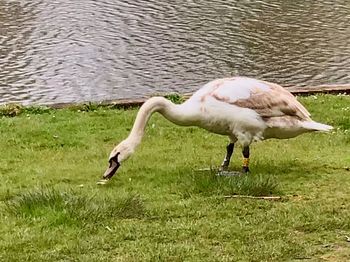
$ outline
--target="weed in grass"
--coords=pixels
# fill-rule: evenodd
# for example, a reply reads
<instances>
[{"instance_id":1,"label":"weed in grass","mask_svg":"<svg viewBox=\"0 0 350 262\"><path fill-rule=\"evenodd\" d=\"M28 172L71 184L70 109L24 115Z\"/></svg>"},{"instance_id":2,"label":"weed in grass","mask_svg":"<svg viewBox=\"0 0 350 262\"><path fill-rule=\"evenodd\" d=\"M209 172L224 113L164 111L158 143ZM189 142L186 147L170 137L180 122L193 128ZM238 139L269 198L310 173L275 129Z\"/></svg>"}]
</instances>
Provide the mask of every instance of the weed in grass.
<instances>
[{"instance_id":1,"label":"weed in grass","mask_svg":"<svg viewBox=\"0 0 350 262\"><path fill-rule=\"evenodd\" d=\"M28 107L24 107L23 109L23 113L29 114L33 114L37 115L47 113L49 113L53 111L54 110L50 108L45 106L30 106Z\"/></svg>"},{"instance_id":2,"label":"weed in grass","mask_svg":"<svg viewBox=\"0 0 350 262\"><path fill-rule=\"evenodd\" d=\"M97 103L94 103L90 102L88 103L78 104L70 106L69 105L69 109L72 111L85 112L93 112L97 111L100 107L104 107L103 106Z\"/></svg>"},{"instance_id":3,"label":"weed in grass","mask_svg":"<svg viewBox=\"0 0 350 262\"><path fill-rule=\"evenodd\" d=\"M172 102L176 104L180 104L184 102L185 100L183 96L177 93L171 93L164 96L164 97Z\"/></svg>"},{"instance_id":4,"label":"weed in grass","mask_svg":"<svg viewBox=\"0 0 350 262\"><path fill-rule=\"evenodd\" d=\"M9 117L13 117L18 116L25 113L26 114L34 114L36 115L46 113L48 113L53 110L48 107L44 106L31 106L25 107L19 104L5 104L7 105L2 105L0 108L0 116Z\"/></svg>"},{"instance_id":5,"label":"weed in grass","mask_svg":"<svg viewBox=\"0 0 350 262\"><path fill-rule=\"evenodd\" d=\"M17 104L5 104L7 105L2 105L0 108L0 116L10 117L14 117L20 115L23 111L23 107L21 105Z\"/></svg>"}]
</instances>

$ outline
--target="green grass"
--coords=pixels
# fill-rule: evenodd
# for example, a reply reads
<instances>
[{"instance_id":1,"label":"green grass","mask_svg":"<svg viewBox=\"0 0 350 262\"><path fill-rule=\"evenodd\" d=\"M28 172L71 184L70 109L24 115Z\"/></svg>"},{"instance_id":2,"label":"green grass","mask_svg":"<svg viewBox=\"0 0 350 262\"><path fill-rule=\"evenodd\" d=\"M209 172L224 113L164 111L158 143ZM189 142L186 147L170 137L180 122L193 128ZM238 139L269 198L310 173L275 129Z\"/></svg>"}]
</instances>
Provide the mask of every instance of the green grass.
<instances>
[{"instance_id":1,"label":"green grass","mask_svg":"<svg viewBox=\"0 0 350 262\"><path fill-rule=\"evenodd\" d=\"M56 110L40 107L25 108L13 105L0 109L0 172L2 180L0 187L0 261L301 261L350 261L350 243L345 240L350 233L350 96L319 95L299 98L312 114L314 120L333 125L336 129L329 134L321 133L306 134L292 140L270 140L254 144L251 149L251 175L236 177L216 177L216 169L222 161L225 152L226 138L192 127L187 128L175 126L156 114L152 117L142 144L131 158L122 165L117 176L106 186L95 185L107 166L107 159L110 151L116 143L126 137L131 128L137 109L125 110L108 108L92 104L70 109ZM282 196L282 201L272 201L252 199L227 199L223 196L236 194L259 196L265 195ZM236 149L231 165L231 170L239 170L241 163L240 147Z\"/></svg>"},{"instance_id":2,"label":"green grass","mask_svg":"<svg viewBox=\"0 0 350 262\"><path fill-rule=\"evenodd\" d=\"M6 206L5 210L10 214L20 218L26 218L30 220L35 219L42 219L50 225L76 225L83 226L90 223L97 224L106 219L129 218L136 218L144 216L144 209L142 200L137 196L128 195L111 199L106 197L98 199L95 197L84 197L80 196L71 190L65 191L60 191L51 187L42 187L28 192L22 193L15 197L11 198L5 202Z\"/></svg>"}]
</instances>

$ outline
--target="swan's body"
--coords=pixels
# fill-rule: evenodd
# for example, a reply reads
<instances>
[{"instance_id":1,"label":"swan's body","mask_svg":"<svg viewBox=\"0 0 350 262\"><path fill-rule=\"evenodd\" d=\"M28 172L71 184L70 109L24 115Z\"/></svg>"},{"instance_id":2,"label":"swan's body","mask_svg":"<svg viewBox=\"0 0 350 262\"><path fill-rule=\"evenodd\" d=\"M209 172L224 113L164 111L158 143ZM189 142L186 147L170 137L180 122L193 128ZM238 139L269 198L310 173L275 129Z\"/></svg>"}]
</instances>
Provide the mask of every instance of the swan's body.
<instances>
[{"instance_id":1,"label":"swan's body","mask_svg":"<svg viewBox=\"0 0 350 262\"><path fill-rule=\"evenodd\" d=\"M306 132L317 131L329 131L333 127L315 122L310 118L310 114L296 99L293 95L279 85L254 79L242 77L232 77L234 78L217 79L206 84L182 104L176 105L162 97L152 97L144 103L139 111L130 135L115 148L110 155L110 167L103 176L108 179L114 174L120 163L131 155L143 137L145 128L150 117L154 112L158 112L170 121L178 125L187 126L197 126L218 134L228 136L231 142L227 149L227 154L223 164L224 169L228 166L233 149L233 144L237 142L244 146L243 154L246 159L246 171L248 171L249 145L254 141L272 138L282 139L295 137Z\"/></svg>"}]
</instances>

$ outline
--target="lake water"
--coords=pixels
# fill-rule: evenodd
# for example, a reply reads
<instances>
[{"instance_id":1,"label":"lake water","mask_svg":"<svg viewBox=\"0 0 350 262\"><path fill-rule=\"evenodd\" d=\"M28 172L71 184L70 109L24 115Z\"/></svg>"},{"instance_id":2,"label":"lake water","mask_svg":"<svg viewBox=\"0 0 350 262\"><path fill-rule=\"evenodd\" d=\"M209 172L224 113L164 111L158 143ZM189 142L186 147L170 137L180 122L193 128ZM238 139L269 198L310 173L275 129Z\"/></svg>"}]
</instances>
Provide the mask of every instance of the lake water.
<instances>
[{"instance_id":1,"label":"lake water","mask_svg":"<svg viewBox=\"0 0 350 262\"><path fill-rule=\"evenodd\" d=\"M298 85L341 84L350 83L350 1L329 1L267 0L263 1L235 0L189 0L185 1L145 0L122 1L114 0L31 0L23 1L0 0L0 103L19 102L25 104L48 104L66 102L97 101L121 98L131 98L166 92L191 92L211 79L235 75L245 75L279 83L286 86Z\"/></svg>"}]
</instances>

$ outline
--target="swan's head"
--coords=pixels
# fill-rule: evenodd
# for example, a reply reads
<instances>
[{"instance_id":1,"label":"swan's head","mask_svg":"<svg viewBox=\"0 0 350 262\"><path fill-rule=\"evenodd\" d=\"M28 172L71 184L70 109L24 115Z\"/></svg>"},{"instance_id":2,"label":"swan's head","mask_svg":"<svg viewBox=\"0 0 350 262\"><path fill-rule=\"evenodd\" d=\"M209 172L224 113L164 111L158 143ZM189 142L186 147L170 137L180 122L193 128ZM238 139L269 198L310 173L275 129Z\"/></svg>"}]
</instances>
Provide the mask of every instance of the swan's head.
<instances>
[{"instance_id":1,"label":"swan's head","mask_svg":"<svg viewBox=\"0 0 350 262\"><path fill-rule=\"evenodd\" d=\"M120 166L122 162L129 158L132 153L134 152L134 145L127 140L124 140L114 148L110 154L109 159L109 166L105 172L103 176L103 179L111 179L116 172Z\"/></svg>"}]
</instances>

